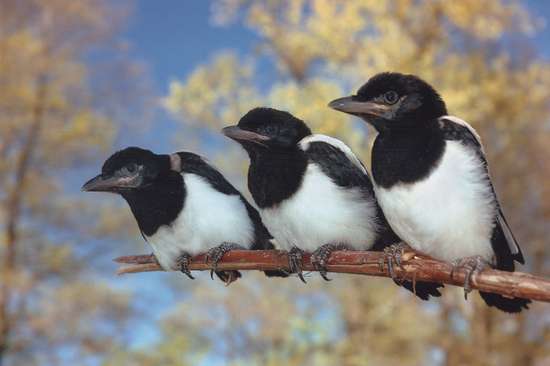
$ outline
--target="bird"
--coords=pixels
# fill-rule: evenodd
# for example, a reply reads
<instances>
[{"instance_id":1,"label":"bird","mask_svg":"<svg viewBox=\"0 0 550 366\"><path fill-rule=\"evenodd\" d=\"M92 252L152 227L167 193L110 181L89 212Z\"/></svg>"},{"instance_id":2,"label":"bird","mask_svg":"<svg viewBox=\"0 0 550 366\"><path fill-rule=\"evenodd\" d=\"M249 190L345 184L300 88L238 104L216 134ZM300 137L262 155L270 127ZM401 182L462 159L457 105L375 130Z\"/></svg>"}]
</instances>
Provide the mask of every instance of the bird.
<instances>
[{"instance_id":1,"label":"bird","mask_svg":"<svg viewBox=\"0 0 550 366\"><path fill-rule=\"evenodd\" d=\"M228 285L242 276L238 271L217 271L217 265L225 253L233 249L248 249L252 250L273 249L271 235L262 223L258 211L250 205L240 192L225 179L223 175L203 158L195 153L184 151L168 154L156 154L151 151L137 147L128 147L115 153L104 162L101 173L84 184L81 190L89 192L108 192L120 195L128 204L136 220L143 238L152 246L154 256L164 270L178 270L187 275L190 279L194 279L189 269L190 258L196 255L206 253L206 259L213 262L211 277L215 274ZM282 271L265 271L267 276L287 277Z\"/></svg>"},{"instance_id":2,"label":"bird","mask_svg":"<svg viewBox=\"0 0 550 366\"><path fill-rule=\"evenodd\" d=\"M311 262L325 280L329 280L326 274L326 265L331 252L337 250L366 250L374 248L380 250L399 239L388 225L376 201L368 172L350 148L338 139L320 134L313 134L307 124L288 112L266 107L259 107L251 110L240 119L237 125L225 127L222 131L228 137L238 142L249 155L248 188L260 212L263 222L274 237L276 245L289 252L289 267L304 283L301 266L303 251L311 252ZM420 298L427 299L431 296L440 296L438 289L441 284L416 282L416 293ZM408 288L413 291L412 283L407 282Z\"/></svg>"},{"instance_id":3,"label":"bird","mask_svg":"<svg viewBox=\"0 0 550 366\"><path fill-rule=\"evenodd\" d=\"M445 102L436 90L428 83L417 76L392 72L385 72L373 76L353 95L334 100L328 104L333 109L357 116L373 126L378 133L372 148L372 172L375 192L379 203L390 225L397 235L414 249L435 258L453 263L455 269L462 268L467 271L464 287L465 299L471 290L472 277L488 267L506 271L515 271L515 262L524 264L524 255L505 218L490 177L487 159L480 137L474 128L464 120L448 114ZM510 313L516 313L528 308L530 300L519 298L509 298L496 294L480 292L482 298L488 306Z\"/></svg>"}]
</instances>

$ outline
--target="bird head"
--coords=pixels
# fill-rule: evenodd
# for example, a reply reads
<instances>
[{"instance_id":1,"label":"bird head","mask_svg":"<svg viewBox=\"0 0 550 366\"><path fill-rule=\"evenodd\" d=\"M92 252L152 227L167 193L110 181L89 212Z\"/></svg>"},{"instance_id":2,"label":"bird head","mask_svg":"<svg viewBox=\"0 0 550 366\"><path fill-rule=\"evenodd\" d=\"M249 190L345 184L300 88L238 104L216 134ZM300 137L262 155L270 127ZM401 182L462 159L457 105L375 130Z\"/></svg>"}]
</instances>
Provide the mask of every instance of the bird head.
<instances>
[{"instance_id":1,"label":"bird head","mask_svg":"<svg viewBox=\"0 0 550 366\"><path fill-rule=\"evenodd\" d=\"M222 131L225 135L238 142L250 153L266 151L284 151L290 149L294 149L300 140L312 133L304 122L287 112L269 108L256 108L251 110L242 117L237 125L233 126L225 127Z\"/></svg>"},{"instance_id":2,"label":"bird head","mask_svg":"<svg viewBox=\"0 0 550 366\"><path fill-rule=\"evenodd\" d=\"M87 191L109 192L123 194L142 189L154 184L155 180L165 171L170 171L170 160L167 155L157 155L150 151L136 147L129 147L125 149L117 152L107 159L103 165L101 174L91 179L83 185L82 190Z\"/></svg>"},{"instance_id":3,"label":"bird head","mask_svg":"<svg viewBox=\"0 0 550 366\"><path fill-rule=\"evenodd\" d=\"M395 129L413 127L418 127L422 124L447 114L445 103L431 85L416 76L389 72L377 74L370 79L354 95L337 99L330 102L329 107L339 111L358 116L375 127L380 132Z\"/></svg>"}]
</instances>

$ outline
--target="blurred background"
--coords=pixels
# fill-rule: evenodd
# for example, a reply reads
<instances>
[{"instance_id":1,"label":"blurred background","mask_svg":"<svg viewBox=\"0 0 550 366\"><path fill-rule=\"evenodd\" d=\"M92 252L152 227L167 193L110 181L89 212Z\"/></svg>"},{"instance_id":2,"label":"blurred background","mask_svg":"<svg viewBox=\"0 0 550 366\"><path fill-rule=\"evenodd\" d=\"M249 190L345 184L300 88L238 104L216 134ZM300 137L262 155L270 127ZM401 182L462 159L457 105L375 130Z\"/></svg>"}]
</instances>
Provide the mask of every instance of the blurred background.
<instances>
[{"instance_id":1,"label":"blurred background","mask_svg":"<svg viewBox=\"0 0 550 366\"><path fill-rule=\"evenodd\" d=\"M390 70L417 74L431 82L446 99L450 112L472 123L483 137L497 190L512 227L526 254L528 265L520 270L550 276L550 46L550 3L543 1L468 0L448 1L219 0L215 1L0 0L0 365L512 365L550 365L550 306L538 302L519 316L503 315L482 305L476 294L465 303L461 289L447 288L442 298L425 304L386 279L334 275L329 284L312 275L305 286L295 278L270 280L254 272L227 288L204 273L194 282L177 273L143 273L117 277L112 257L149 252L123 199L108 195L80 194L81 183L99 172L102 162L115 150L134 144L163 153L189 149L208 157L244 192L247 158L237 145L220 137L219 128L236 122L251 106L266 105L288 110L308 122L315 131L342 138L368 163L373 133L362 122L326 108L326 102L354 91L375 72Z\"/></svg>"}]
</instances>

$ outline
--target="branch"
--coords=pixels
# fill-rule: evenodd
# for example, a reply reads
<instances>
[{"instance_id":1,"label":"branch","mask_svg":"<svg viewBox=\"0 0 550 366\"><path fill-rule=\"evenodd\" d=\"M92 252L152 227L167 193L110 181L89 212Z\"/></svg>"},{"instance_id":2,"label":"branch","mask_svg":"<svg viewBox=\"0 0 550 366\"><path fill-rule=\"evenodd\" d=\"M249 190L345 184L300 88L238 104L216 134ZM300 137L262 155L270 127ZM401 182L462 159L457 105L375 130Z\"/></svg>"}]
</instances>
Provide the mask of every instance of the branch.
<instances>
[{"instance_id":1,"label":"branch","mask_svg":"<svg viewBox=\"0 0 550 366\"><path fill-rule=\"evenodd\" d=\"M478 290L499 294L510 297L518 297L541 301L550 302L550 280L525 273L487 269L472 278L471 287ZM430 281L463 287L466 274L465 269L457 269L451 277L452 264L440 261L408 251L402 257L402 268L395 266L394 270L398 277L415 281ZM358 252L344 251L332 252L327 267L328 272L366 275L382 277L390 277L386 266L379 265L384 259L384 253L363 251ZM286 252L274 250L264 251L251 251L233 250L225 255L218 265L218 270L272 270L283 269L288 270L288 258ZM136 255L116 258L115 262L123 264L118 270L118 274L158 271L163 270L152 255ZM200 255L191 259L190 270L210 270L212 265L205 263L205 255ZM303 260L303 269L307 271L316 271L311 264L309 254L305 254Z\"/></svg>"}]
</instances>

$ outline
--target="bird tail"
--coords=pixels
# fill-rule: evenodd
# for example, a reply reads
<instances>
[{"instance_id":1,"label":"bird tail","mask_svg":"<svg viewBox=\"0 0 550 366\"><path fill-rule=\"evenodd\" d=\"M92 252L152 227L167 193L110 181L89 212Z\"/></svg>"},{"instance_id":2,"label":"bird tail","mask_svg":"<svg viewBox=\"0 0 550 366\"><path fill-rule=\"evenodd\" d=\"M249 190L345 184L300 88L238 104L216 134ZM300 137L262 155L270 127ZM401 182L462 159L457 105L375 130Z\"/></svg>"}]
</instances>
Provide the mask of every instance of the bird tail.
<instances>
[{"instance_id":1,"label":"bird tail","mask_svg":"<svg viewBox=\"0 0 550 366\"><path fill-rule=\"evenodd\" d=\"M508 298L498 294L483 292L478 292L487 305L491 307L495 307L500 310L509 313L518 313L525 309L529 309L528 305L532 301L528 299L518 298Z\"/></svg>"},{"instance_id":2,"label":"bird tail","mask_svg":"<svg viewBox=\"0 0 550 366\"><path fill-rule=\"evenodd\" d=\"M503 216L501 211L499 211L499 217L494 232L492 241L499 243L499 248L505 249L496 252L496 262L495 269L512 272L516 269L514 260L524 263L524 259L518 244L514 237ZM531 300L520 298L511 298L496 294L479 291L480 295L485 302L490 307L494 307L504 312L511 313L518 313L525 309L529 308L528 306L531 302Z\"/></svg>"},{"instance_id":3,"label":"bird tail","mask_svg":"<svg viewBox=\"0 0 550 366\"><path fill-rule=\"evenodd\" d=\"M234 270L231 270L227 271L216 271L215 273L219 279L228 285L240 278L242 277L242 274L238 271Z\"/></svg>"},{"instance_id":4,"label":"bird tail","mask_svg":"<svg viewBox=\"0 0 550 366\"><path fill-rule=\"evenodd\" d=\"M286 272L282 270L268 270L263 273L268 277L276 277L285 278L289 276L289 273Z\"/></svg>"},{"instance_id":5,"label":"bird tail","mask_svg":"<svg viewBox=\"0 0 550 366\"><path fill-rule=\"evenodd\" d=\"M444 285L439 283L427 282L417 281L414 285L412 281L405 281L401 283L402 286L414 294L419 298L423 300L429 300L430 296L435 297L440 297L441 295L439 289L444 287Z\"/></svg>"}]
</instances>

